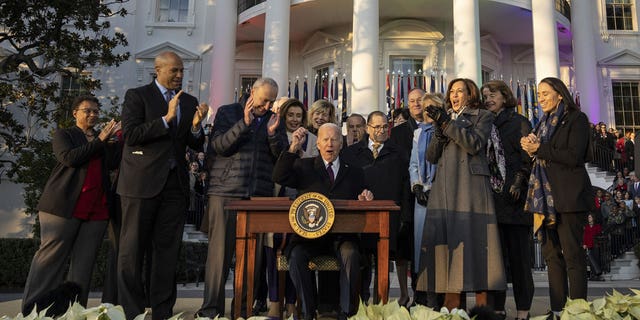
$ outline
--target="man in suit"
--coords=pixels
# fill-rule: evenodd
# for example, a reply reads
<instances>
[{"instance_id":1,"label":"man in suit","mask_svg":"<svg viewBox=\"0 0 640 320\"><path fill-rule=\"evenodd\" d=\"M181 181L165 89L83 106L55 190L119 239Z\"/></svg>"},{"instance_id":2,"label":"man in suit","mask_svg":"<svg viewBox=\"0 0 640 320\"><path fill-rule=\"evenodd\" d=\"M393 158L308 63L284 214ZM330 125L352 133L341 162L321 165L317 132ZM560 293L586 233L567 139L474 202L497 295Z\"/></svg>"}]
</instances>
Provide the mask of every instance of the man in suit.
<instances>
[{"instance_id":1,"label":"man in suit","mask_svg":"<svg viewBox=\"0 0 640 320\"><path fill-rule=\"evenodd\" d=\"M122 210L122 224L118 262L118 298L124 309L127 318L132 319L145 311L146 295L151 305L153 319L165 319L172 316L176 295L175 273L189 194L187 167L184 155L187 146L195 150L201 150L205 138L200 124L207 114L208 107L205 103L199 104L196 98L180 90L183 78L183 64L181 58L173 52L163 52L155 58L156 79L148 85L128 90L125 97L122 113L124 147L117 193L121 196ZM145 294L141 273L145 254L151 255L150 291ZM144 248L152 248L148 253Z\"/></svg>"},{"instance_id":2,"label":"man in suit","mask_svg":"<svg viewBox=\"0 0 640 320\"><path fill-rule=\"evenodd\" d=\"M397 126L392 128L390 140L398 146L400 147L401 151L405 153L407 160L410 156L412 147L413 133L417 129L419 124L423 121L423 114L422 97L425 93L421 88L413 88L408 95L408 108L412 117L405 122Z\"/></svg>"},{"instance_id":3,"label":"man in suit","mask_svg":"<svg viewBox=\"0 0 640 320\"><path fill-rule=\"evenodd\" d=\"M314 158L300 158L299 154L306 135L306 129L300 128L294 131L288 152L283 152L278 159L273 171L273 179L276 183L297 189L300 194L308 192L317 192L323 194L331 199L348 199L373 200L373 194L365 188L365 183L362 169L348 164L340 159L339 154L342 147L343 138L338 125L327 123L319 127L317 144L320 155ZM286 253L289 259L290 275L296 289L302 300L306 319L314 319L316 314L316 287L313 273L308 267L309 260L316 255L335 253L341 262L340 279L340 304L341 310L337 319L346 319L357 311L357 303L360 275L360 257L356 235L336 236L330 234L316 239L304 239L296 235L292 236L291 242L286 249Z\"/></svg>"},{"instance_id":4,"label":"man in suit","mask_svg":"<svg viewBox=\"0 0 640 320\"><path fill-rule=\"evenodd\" d=\"M407 228L411 219L408 215L409 211L408 159L402 158L403 154L395 144L388 140L389 136L388 131L389 127L386 115L379 111L374 111L368 115L366 128L367 138L345 149L342 155L344 161L363 169L365 176L365 182L377 199L394 201L403 208L400 215L392 215L390 221L390 250L396 261L401 292L398 300L400 305L407 305L409 298L407 287L407 260L411 253L411 246L405 243L411 243L411 237L406 238L414 231ZM362 235L363 247L367 253L376 253L377 235ZM368 301L369 296L368 292L371 279L371 269L366 267L363 276L362 297L364 302ZM400 238L404 244L398 245ZM402 228L403 234L398 233Z\"/></svg>"},{"instance_id":5,"label":"man in suit","mask_svg":"<svg viewBox=\"0 0 640 320\"><path fill-rule=\"evenodd\" d=\"M209 243L205 274L205 286L203 303L196 315L213 318L217 315L225 316L225 284L231 264L231 259L235 251L236 212L224 210L224 201L244 199L254 196L273 196L274 190L271 174L278 155L287 147L287 137L283 126L279 126L279 116L270 110L277 96L278 86L274 79L268 78L260 78L253 84L250 96L239 103L221 106L216 113L208 156L210 167L210 180L208 209L202 220L201 231L208 233ZM256 265L260 265L261 255L256 255ZM263 244L259 241L256 247L261 248ZM241 315L231 315L235 318Z\"/></svg>"},{"instance_id":6,"label":"man in suit","mask_svg":"<svg viewBox=\"0 0 640 320\"><path fill-rule=\"evenodd\" d=\"M346 120L347 126L347 135L345 136L346 142L346 146L350 146L364 139L366 130L366 123L365 118L361 115L356 113L352 113Z\"/></svg>"}]
</instances>

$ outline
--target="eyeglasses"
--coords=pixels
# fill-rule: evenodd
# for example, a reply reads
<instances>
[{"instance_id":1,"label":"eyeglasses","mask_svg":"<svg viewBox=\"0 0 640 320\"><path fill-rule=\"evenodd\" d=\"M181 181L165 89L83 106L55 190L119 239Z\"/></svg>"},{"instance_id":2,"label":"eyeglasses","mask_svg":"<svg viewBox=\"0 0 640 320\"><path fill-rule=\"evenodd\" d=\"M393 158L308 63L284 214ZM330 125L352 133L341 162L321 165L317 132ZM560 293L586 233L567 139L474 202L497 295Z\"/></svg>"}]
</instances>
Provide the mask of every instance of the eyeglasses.
<instances>
[{"instance_id":1,"label":"eyeglasses","mask_svg":"<svg viewBox=\"0 0 640 320\"><path fill-rule=\"evenodd\" d=\"M86 114L88 115L91 114L99 115L100 111L99 109L91 109L85 108L83 109L78 109L78 111L82 111Z\"/></svg>"},{"instance_id":2,"label":"eyeglasses","mask_svg":"<svg viewBox=\"0 0 640 320\"><path fill-rule=\"evenodd\" d=\"M387 130L389 129L389 125L373 126L369 125L369 127L373 129L375 131L383 130Z\"/></svg>"}]
</instances>

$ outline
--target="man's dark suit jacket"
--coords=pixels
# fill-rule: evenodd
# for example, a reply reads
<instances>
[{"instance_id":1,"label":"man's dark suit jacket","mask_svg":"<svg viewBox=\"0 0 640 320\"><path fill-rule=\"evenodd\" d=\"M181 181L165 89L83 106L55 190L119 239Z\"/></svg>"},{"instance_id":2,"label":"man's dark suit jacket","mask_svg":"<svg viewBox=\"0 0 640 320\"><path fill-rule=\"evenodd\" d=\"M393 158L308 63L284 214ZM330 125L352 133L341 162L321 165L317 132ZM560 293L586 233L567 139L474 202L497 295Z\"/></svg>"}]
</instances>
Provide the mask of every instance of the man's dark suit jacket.
<instances>
[{"instance_id":1,"label":"man's dark suit jacket","mask_svg":"<svg viewBox=\"0 0 640 320\"><path fill-rule=\"evenodd\" d=\"M168 105L155 81L147 85L128 90L125 96L125 101L122 112L122 126L125 143L123 153L117 192L123 196L138 198L150 198L160 193L167 179L170 169L170 158L175 159L181 186L185 195L189 195L189 179L187 175L187 166L185 158L186 145L197 151L201 151L204 143L204 135L201 128L198 138L191 133L192 120L198 103L196 98L183 92L180 98L180 120L177 128L166 128L162 118L167 113Z\"/></svg>"},{"instance_id":2,"label":"man's dark suit jacket","mask_svg":"<svg viewBox=\"0 0 640 320\"><path fill-rule=\"evenodd\" d=\"M413 140L414 131L418 128L416 121L412 117L405 122L391 129L391 133L389 139L392 142L403 152L406 159L410 158ZM407 165L407 171L408 169L408 163Z\"/></svg>"},{"instance_id":3,"label":"man's dark suit jacket","mask_svg":"<svg viewBox=\"0 0 640 320\"><path fill-rule=\"evenodd\" d=\"M340 158L340 168L332 186L323 161L320 155L313 158L305 158L301 159L298 155L286 151L281 153L277 161L273 171L273 181L281 185L297 189L300 194L311 192L317 192L326 196L330 199L339 199L356 200L358 196L366 187L362 169L348 164ZM290 253L291 248L302 241L312 241L320 246L329 244L327 242L335 239L326 235L318 239L308 240L293 234L286 255Z\"/></svg>"},{"instance_id":4,"label":"man's dark suit jacket","mask_svg":"<svg viewBox=\"0 0 640 320\"><path fill-rule=\"evenodd\" d=\"M86 176L89 162L93 156L103 156L102 165L102 181L103 189L107 197L107 201L111 203L110 182L107 170L117 168L120 154L116 144L109 145L96 137L93 141L88 142L82 130L76 126L71 128L55 130L52 141L52 146L57 162L46 184L38 204L37 210L67 218L71 218Z\"/></svg>"},{"instance_id":5,"label":"man's dark suit jacket","mask_svg":"<svg viewBox=\"0 0 640 320\"><path fill-rule=\"evenodd\" d=\"M406 223L413 221L412 211L413 201L410 193L408 163L408 159L404 158L404 154L396 144L389 140L387 140L379 151L378 157L374 159L372 152L369 148L369 140L368 138L345 149L341 155L344 161L358 167L362 168L365 176L365 184L373 194L375 199L382 200L394 200L401 208L400 214L395 213L390 215L390 246L392 251L396 251L398 236L398 232L400 228L401 222ZM367 246L375 248L376 242L370 241L371 237L367 237Z\"/></svg>"}]
</instances>

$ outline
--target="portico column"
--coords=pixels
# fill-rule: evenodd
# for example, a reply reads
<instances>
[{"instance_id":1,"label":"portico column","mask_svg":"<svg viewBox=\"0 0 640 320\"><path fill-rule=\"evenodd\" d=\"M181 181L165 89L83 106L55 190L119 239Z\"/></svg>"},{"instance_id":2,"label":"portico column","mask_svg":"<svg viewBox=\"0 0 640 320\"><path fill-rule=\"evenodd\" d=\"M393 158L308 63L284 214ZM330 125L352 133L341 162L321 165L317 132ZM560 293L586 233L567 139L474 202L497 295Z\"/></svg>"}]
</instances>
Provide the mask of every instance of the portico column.
<instances>
[{"instance_id":1,"label":"portico column","mask_svg":"<svg viewBox=\"0 0 640 320\"><path fill-rule=\"evenodd\" d=\"M353 26L351 86L350 113L357 113L365 115L372 112L380 109L379 102L379 91L380 81L377 68L378 60L379 36L379 13L378 0L354 0L353 13Z\"/></svg>"},{"instance_id":2,"label":"portico column","mask_svg":"<svg viewBox=\"0 0 640 320\"><path fill-rule=\"evenodd\" d=\"M211 108L216 108L222 105L232 103L234 98L234 77L235 51L237 20L237 0L226 0L222 1L215 1L215 11L213 20L213 30L211 30L213 47L211 57L211 87L209 99L209 104ZM209 122L214 122L211 118Z\"/></svg>"},{"instance_id":3,"label":"portico column","mask_svg":"<svg viewBox=\"0 0 640 320\"><path fill-rule=\"evenodd\" d=\"M598 84L597 61L596 62L594 35L599 33L595 30L593 22L596 18L592 10L593 4L588 1L573 1L571 9L571 29L573 36L573 52L576 88L580 95L581 108L589 117L592 122L596 122L605 117L600 115L600 88Z\"/></svg>"},{"instance_id":4,"label":"portico column","mask_svg":"<svg viewBox=\"0 0 640 320\"><path fill-rule=\"evenodd\" d=\"M559 77L559 56L557 30L555 16L554 0L532 0L532 16L535 64L536 82L538 82L544 78L549 77Z\"/></svg>"},{"instance_id":5,"label":"portico column","mask_svg":"<svg viewBox=\"0 0 640 320\"><path fill-rule=\"evenodd\" d=\"M480 86L481 84L481 50L479 26L479 8L476 0L453 0L454 50L455 77L468 78L474 81Z\"/></svg>"},{"instance_id":6,"label":"portico column","mask_svg":"<svg viewBox=\"0 0 640 320\"><path fill-rule=\"evenodd\" d=\"M278 93L278 97L287 95L289 59L289 37L290 15L290 1L286 0L266 0L266 7L265 27L262 72L262 77L272 77L277 83L279 88Z\"/></svg>"}]
</instances>

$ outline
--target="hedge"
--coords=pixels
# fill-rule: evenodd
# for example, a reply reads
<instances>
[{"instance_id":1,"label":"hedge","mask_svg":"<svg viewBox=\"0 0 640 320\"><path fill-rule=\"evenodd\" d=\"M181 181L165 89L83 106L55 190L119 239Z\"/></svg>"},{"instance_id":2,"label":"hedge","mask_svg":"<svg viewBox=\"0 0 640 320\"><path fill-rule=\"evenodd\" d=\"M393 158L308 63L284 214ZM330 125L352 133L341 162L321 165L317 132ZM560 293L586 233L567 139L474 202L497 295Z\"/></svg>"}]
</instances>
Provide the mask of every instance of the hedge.
<instances>
[{"instance_id":1,"label":"hedge","mask_svg":"<svg viewBox=\"0 0 640 320\"><path fill-rule=\"evenodd\" d=\"M32 258L39 246L39 241L34 239L0 238L0 275L0 288L7 290L13 290L23 288L27 278ZM177 283L191 282L195 282L195 274L191 273L188 280L185 272L187 265L186 253L189 252L192 256L189 262L190 269L194 269L195 266L199 266L200 277L198 278L202 281L204 273L204 264L206 260L207 248L207 243L191 242L183 242L180 252L178 267ZM92 276L91 288L94 290L103 288L107 267L107 261L109 249L109 244L106 239L100 248Z\"/></svg>"}]
</instances>

